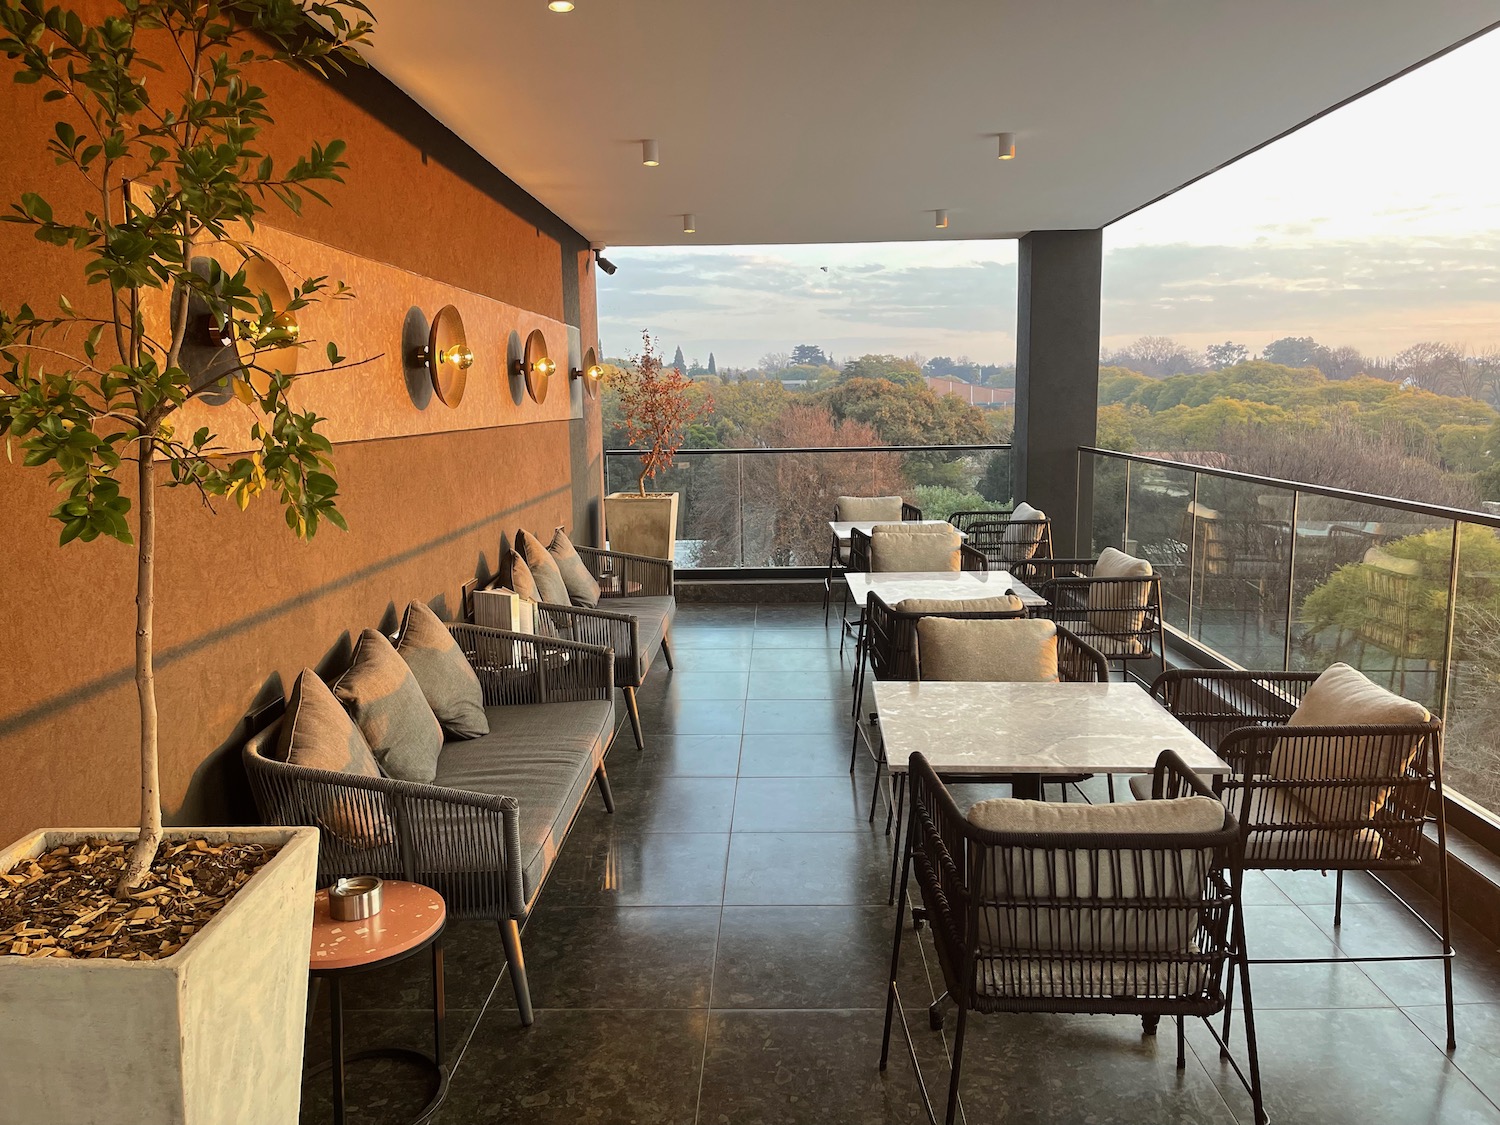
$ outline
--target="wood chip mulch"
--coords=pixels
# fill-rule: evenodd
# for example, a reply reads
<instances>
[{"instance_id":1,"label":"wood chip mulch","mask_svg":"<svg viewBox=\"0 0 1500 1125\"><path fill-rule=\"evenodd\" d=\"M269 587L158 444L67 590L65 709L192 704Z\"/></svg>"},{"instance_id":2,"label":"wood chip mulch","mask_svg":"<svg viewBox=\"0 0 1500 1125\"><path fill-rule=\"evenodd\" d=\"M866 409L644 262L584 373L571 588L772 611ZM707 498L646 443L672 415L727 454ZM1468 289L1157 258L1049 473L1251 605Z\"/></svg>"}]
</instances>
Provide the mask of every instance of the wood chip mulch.
<instances>
[{"instance_id":1,"label":"wood chip mulch","mask_svg":"<svg viewBox=\"0 0 1500 1125\"><path fill-rule=\"evenodd\" d=\"M137 888L118 900L114 894L131 843L91 839L57 848L0 875L0 956L153 960L173 955L216 914L279 849L258 844L212 843L204 839L163 842L150 872Z\"/></svg>"}]
</instances>

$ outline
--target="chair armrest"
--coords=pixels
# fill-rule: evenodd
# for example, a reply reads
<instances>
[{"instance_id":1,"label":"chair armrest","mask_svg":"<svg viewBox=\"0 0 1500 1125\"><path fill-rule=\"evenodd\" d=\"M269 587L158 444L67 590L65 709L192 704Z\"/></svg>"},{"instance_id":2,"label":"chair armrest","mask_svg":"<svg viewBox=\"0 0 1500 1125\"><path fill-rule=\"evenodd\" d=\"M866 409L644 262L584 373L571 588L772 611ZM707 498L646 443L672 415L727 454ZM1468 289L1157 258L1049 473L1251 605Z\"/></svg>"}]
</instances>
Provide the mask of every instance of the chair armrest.
<instances>
[{"instance_id":1,"label":"chair armrest","mask_svg":"<svg viewBox=\"0 0 1500 1125\"><path fill-rule=\"evenodd\" d=\"M576 545L575 549L596 580L617 575L620 587L618 591L602 594L607 598L621 598L635 596L669 596L675 593L675 568L672 560ZM639 583L641 589L633 591L629 588L633 582Z\"/></svg>"},{"instance_id":2,"label":"chair armrest","mask_svg":"<svg viewBox=\"0 0 1500 1125\"><path fill-rule=\"evenodd\" d=\"M1206 781L1194 771L1190 769L1176 751L1167 748L1161 752L1153 769L1152 799L1169 799L1191 796L1203 796L1215 800L1220 800ZM1237 826L1237 820L1226 810L1226 827Z\"/></svg>"},{"instance_id":3,"label":"chair armrest","mask_svg":"<svg viewBox=\"0 0 1500 1125\"><path fill-rule=\"evenodd\" d=\"M853 528L850 533L849 544L849 560L847 568L851 572L869 573L871 569L871 536L867 533L858 528Z\"/></svg>"},{"instance_id":4,"label":"chair armrest","mask_svg":"<svg viewBox=\"0 0 1500 1125\"><path fill-rule=\"evenodd\" d=\"M1179 719L1205 721L1235 720L1238 726L1284 724L1298 705L1307 688L1322 673L1273 670L1168 669L1151 683L1150 693Z\"/></svg>"},{"instance_id":5,"label":"chair armrest","mask_svg":"<svg viewBox=\"0 0 1500 1125\"><path fill-rule=\"evenodd\" d=\"M617 678L628 668L633 670L639 667L640 651L639 622L635 616L624 612L540 603L536 608L537 619L555 633L567 634L576 642L612 650Z\"/></svg>"},{"instance_id":6,"label":"chair armrest","mask_svg":"<svg viewBox=\"0 0 1500 1125\"><path fill-rule=\"evenodd\" d=\"M319 881L324 884L342 875L367 874L431 884L442 876L451 913L473 915L476 903L519 917L526 910L521 865L511 859L520 855L519 804L518 799L380 777L366 777L275 762L246 751L243 756L258 808L265 822L308 825L320 828ZM462 867L455 869L454 856L462 857ZM456 887L462 901L454 901Z\"/></svg>"},{"instance_id":7,"label":"chair armrest","mask_svg":"<svg viewBox=\"0 0 1500 1125\"><path fill-rule=\"evenodd\" d=\"M903 501L901 517L902 521L919 521L923 520L923 512L921 508L915 505Z\"/></svg>"},{"instance_id":8,"label":"chair armrest","mask_svg":"<svg viewBox=\"0 0 1500 1125\"><path fill-rule=\"evenodd\" d=\"M449 629L480 680L486 706L531 704L611 698L614 681L613 654L609 647L569 639L495 629L467 623L449 623Z\"/></svg>"},{"instance_id":9,"label":"chair armrest","mask_svg":"<svg viewBox=\"0 0 1500 1125\"><path fill-rule=\"evenodd\" d=\"M988 572L988 560L986 555L977 549L966 544L962 544L960 548L960 570L971 572Z\"/></svg>"},{"instance_id":10,"label":"chair armrest","mask_svg":"<svg viewBox=\"0 0 1500 1125\"><path fill-rule=\"evenodd\" d=\"M1065 626L1057 625L1057 631L1059 672L1064 682L1107 682L1109 678L1108 660L1103 653L1079 637Z\"/></svg>"}]
</instances>

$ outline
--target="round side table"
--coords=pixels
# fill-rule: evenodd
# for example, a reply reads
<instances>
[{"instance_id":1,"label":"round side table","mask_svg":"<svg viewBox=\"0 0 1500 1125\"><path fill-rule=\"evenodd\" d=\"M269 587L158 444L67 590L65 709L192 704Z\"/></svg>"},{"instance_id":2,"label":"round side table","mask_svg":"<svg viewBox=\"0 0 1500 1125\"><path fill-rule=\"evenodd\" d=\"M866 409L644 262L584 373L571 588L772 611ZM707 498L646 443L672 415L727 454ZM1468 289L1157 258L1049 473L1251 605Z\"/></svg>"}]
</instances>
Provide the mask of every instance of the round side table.
<instances>
[{"instance_id":1,"label":"round side table","mask_svg":"<svg viewBox=\"0 0 1500 1125\"><path fill-rule=\"evenodd\" d=\"M332 1039L332 1060L309 1071L309 1076L331 1068L335 1125L346 1125L345 1072L347 1063L380 1058L392 1058L414 1063L430 1073L429 1100L411 1123L425 1122L441 1103L447 1091L448 1077L443 1061L443 1027L445 1015L442 938L446 922L446 907L439 893L423 885L401 881L386 881L383 885L383 907L378 914L356 921L338 921L330 915L327 890L316 894L310 957L310 976L328 982ZM346 1059L344 1053L342 982L346 976L376 970L408 959L426 949L432 950L434 1055L402 1048L385 1048L362 1051Z\"/></svg>"}]
</instances>

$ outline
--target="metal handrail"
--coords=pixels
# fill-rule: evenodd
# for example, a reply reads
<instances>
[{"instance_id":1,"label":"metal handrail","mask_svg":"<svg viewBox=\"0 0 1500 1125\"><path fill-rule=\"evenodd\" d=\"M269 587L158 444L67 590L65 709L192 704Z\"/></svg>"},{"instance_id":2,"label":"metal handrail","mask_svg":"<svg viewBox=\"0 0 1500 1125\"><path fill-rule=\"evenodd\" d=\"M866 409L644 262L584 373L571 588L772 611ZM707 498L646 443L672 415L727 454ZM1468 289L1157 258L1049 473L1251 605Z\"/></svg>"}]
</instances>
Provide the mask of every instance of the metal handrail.
<instances>
[{"instance_id":1,"label":"metal handrail","mask_svg":"<svg viewBox=\"0 0 1500 1125\"><path fill-rule=\"evenodd\" d=\"M1305 494L1316 495L1373 506L1388 507L1447 520L1455 520L1500 529L1500 517L1471 509L1460 508L1284 479L1201 465L1190 462L1092 447L1079 447L1080 454L1091 454L1124 461L1189 471L1247 483L1276 487Z\"/></svg>"},{"instance_id":2,"label":"metal handrail","mask_svg":"<svg viewBox=\"0 0 1500 1125\"><path fill-rule=\"evenodd\" d=\"M964 445L837 446L831 447L760 447L693 449L680 449L673 455L677 457L692 456L758 454L838 453L884 452L894 453L926 452L952 452L959 453L1010 450L1012 443L985 443ZM644 450L633 448L604 450L605 456L639 456Z\"/></svg>"}]
</instances>

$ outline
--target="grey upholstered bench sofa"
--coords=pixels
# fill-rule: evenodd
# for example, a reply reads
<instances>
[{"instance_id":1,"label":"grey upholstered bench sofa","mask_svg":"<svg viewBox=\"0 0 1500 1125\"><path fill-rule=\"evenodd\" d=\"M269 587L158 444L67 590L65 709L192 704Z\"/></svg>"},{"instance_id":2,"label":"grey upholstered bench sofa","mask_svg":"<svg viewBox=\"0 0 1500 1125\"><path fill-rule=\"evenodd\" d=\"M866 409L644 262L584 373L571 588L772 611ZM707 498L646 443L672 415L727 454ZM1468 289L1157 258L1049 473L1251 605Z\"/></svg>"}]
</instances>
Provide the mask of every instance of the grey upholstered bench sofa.
<instances>
[{"instance_id":1,"label":"grey upholstered bench sofa","mask_svg":"<svg viewBox=\"0 0 1500 1125\"><path fill-rule=\"evenodd\" d=\"M359 773L348 768L320 769L289 763L287 723L297 718L287 709L247 741L242 755L261 816L266 822L320 827L319 885L326 885L343 875L368 874L423 883L443 894L450 918L484 918L498 921L522 1024L534 1020L520 944L520 930L592 785L596 785L608 812L614 804L603 762L615 730L613 657L608 649L574 641L496 630L469 624L445 626L480 682L487 733L465 738L444 736L430 784ZM290 707L306 706L303 681L311 672L299 676Z\"/></svg>"}]
</instances>

